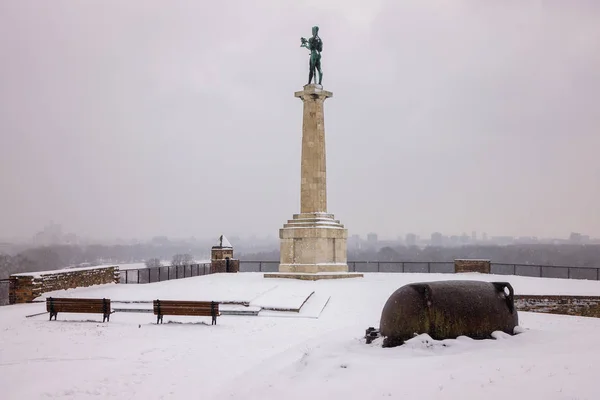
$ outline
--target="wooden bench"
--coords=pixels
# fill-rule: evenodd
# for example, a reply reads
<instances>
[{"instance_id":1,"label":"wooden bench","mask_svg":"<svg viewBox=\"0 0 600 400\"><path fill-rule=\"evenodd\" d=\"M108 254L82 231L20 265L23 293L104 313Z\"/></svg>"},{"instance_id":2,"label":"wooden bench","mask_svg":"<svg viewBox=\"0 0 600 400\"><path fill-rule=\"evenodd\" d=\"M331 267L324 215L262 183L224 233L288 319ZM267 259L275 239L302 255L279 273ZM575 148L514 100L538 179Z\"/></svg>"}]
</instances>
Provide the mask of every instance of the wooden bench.
<instances>
[{"instance_id":1,"label":"wooden bench","mask_svg":"<svg viewBox=\"0 0 600 400\"><path fill-rule=\"evenodd\" d=\"M161 300L154 300L153 303L154 315L157 315L157 324L163 322L163 315L190 316L212 316L212 321L211 325L216 325L217 316L220 316L219 309L219 304L215 302L187 301Z\"/></svg>"},{"instance_id":2,"label":"wooden bench","mask_svg":"<svg viewBox=\"0 0 600 400\"><path fill-rule=\"evenodd\" d=\"M111 314L111 306L110 299L97 299L75 298L54 298L50 297L46 299L46 308L50 315L50 319L51 321L53 316L55 321L59 312L72 313L96 313L103 314L103 322L108 322Z\"/></svg>"}]
</instances>

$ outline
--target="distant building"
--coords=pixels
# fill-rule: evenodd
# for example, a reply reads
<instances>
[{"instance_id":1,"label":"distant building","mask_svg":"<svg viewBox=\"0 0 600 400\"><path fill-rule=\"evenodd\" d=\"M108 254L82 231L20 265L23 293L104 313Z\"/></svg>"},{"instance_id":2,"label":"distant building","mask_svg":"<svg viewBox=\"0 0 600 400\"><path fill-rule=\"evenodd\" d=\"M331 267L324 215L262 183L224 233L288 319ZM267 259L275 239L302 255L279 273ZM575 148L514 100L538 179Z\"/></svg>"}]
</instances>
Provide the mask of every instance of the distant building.
<instances>
[{"instance_id":1,"label":"distant building","mask_svg":"<svg viewBox=\"0 0 600 400\"><path fill-rule=\"evenodd\" d=\"M531 236L533 237L520 237L516 239L515 238L515 243L518 244L534 244L539 243L539 239L537 237Z\"/></svg>"},{"instance_id":2,"label":"distant building","mask_svg":"<svg viewBox=\"0 0 600 400\"><path fill-rule=\"evenodd\" d=\"M167 236L156 236L151 239L151 243L154 245L168 245L170 242Z\"/></svg>"},{"instance_id":3,"label":"distant building","mask_svg":"<svg viewBox=\"0 0 600 400\"><path fill-rule=\"evenodd\" d=\"M405 241L407 246L416 246L418 238L418 236L412 233L410 233L406 235L406 239Z\"/></svg>"},{"instance_id":4,"label":"distant building","mask_svg":"<svg viewBox=\"0 0 600 400\"><path fill-rule=\"evenodd\" d=\"M438 232L435 232L431 234L431 246L438 247L442 247L443 245L443 237L442 233Z\"/></svg>"},{"instance_id":5,"label":"distant building","mask_svg":"<svg viewBox=\"0 0 600 400\"><path fill-rule=\"evenodd\" d=\"M576 233L574 232L570 234L569 241L571 243L577 244L584 243L589 243L590 241L590 236L588 235L584 235L580 233Z\"/></svg>"},{"instance_id":6,"label":"distant building","mask_svg":"<svg viewBox=\"0 0 600 400\"><path fill-rule=\"evenodd\" d=\"M477 233L476 231L472 231L471 238L472 243L476 243L477 241Z\"/></svg>"},{"instance_id":7,"label":"distant building","mask_svg":"<svg viewBox=\"0 0 600 400\"><path fill-rule=\"evenodd\" d=\"M367 242L370 244L377 244L378 242L378 235L375 233L369 233L367 236Z\"/></svg>"},{"instance_id":8,"label":"distant building","mask_svg":"<svg viewBox=\"0 0 600 400\"><path fill-rule=\"evenodd\" d=\"M65 235L63 235L62 226L51 221L43 230L35 234L33 238L33 243L38 246L56 245L65 243Z\"/></svg>"},{"instance_id":9,"label":"distant building","mask_svg":"<svg viewBox=\"0 0 600 400\"><path fill-rule=\"evenodd\" d=\"M350 235L347 240L347 245L348 249L359 250L361 249L361 239L359 235L356 234Z\"/></svg>"},{"instance_id":10,"label":"distant building","mask_svg":"<svg viewBox=\"0 0 600 400\"><path fill-rule=\"evenodd\" d=\"M13 245L12 243L4 242L0 242L0 254L5 253L9 253Z\"/></svg>"},{"instance_id":11,"label":"distant building","mask_svg":"<svg viewBox=\"0 0 600 400\"><path fill-rule=\"evenodd\" d=\"M470 239L470 237L465 233L463 233L460 238L460 241L462 245L465 245L469 243Z\"/></svg>"},{"instance_id":12,"label":"distant building","mask_svg":"<svg viewBox=\"0 0 600 400\"><path fill-rule=\"evenodd\" d=\"M491 236L491 241L496 244L503 245L508 245L513 243L514 241L514 237L510 236L493 236L492 238Z\"/></svg>"}]
</instances>

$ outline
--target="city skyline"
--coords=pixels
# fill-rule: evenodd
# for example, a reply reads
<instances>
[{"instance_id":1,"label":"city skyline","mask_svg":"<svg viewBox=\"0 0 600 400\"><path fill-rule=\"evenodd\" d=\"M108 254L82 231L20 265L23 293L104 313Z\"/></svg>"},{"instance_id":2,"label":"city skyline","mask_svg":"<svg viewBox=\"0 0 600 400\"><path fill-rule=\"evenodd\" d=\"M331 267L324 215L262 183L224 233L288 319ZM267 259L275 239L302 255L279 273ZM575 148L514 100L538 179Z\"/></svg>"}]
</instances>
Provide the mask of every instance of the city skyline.
<instances>
[{"instance_id":1,"label":"city skyline","mask_svg":"<svg viewBox=\"0 0 600 400\"><path fill-rule=\"evenodd\" d=\"M389 236L381 235L374 230L363 234L357 233L349 233L349 241L373 242L378 243L383 242L406 243L415 242L435 245L480 244L508 244L512 243L559 242L583 243L600 241L600 239L583 232L568 232L561 236L552 237L520 235L502 235L485 232L479 232L474 230L469 233L465 232L442 232L436 231L424 234L410 232ZM182 237L156 234L147 237L131 238L103 238L83 237L74 232L64 230L61 224L52 221L40 230L29 237L23 238L0 238L0 243L11 244L28 244L39 245L72 244L125 243L141 243L159 240L182 241L197 241L201 242L210 241L222 233L215 235ZM278 241L277 235L271 233L262 235L258 234L242 234L231 232L224 234L234 240L250 241L254 240L261 241Z\"/></svg>"}]
</instances>

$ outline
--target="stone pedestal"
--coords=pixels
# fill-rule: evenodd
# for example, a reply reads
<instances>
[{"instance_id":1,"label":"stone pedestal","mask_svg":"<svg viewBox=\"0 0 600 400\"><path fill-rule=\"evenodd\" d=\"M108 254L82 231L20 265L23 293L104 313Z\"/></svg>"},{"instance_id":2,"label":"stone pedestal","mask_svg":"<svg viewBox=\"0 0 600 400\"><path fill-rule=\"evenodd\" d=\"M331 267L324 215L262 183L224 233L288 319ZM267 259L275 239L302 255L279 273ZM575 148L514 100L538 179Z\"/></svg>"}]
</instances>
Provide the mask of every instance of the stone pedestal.
<instances>
[{"instance_id":1,"label":"stone pedestal","mask_svg":"<svg viewBox=\"0 0 600 400\"><path fill-rule=\"evenodd\" d=\"M332 214L320 213L305 213L294 215L293 219L288 221L280 231L280 272L302 272L307 273L330 272L347 272L347 231L339 221L335 220Z\"/></svg>"},{"instance_id":2,"label":"stone pedestal","mask_svg":"<svg viewBox=\"0 0 600 400\"><path fill-rule=\"evenodd\" d=\"M304 90L294 94L303 101L302 151L301 164L301 214L296 214L280 230L280 263L279 272L284 273L310 273L347 272L347 231L342 224L327 212L326 167L325 137L323 104L327 98L332 97L333 93L323 90L320 85L309 84L304 86Z\"/></svg>"}]
</instances>

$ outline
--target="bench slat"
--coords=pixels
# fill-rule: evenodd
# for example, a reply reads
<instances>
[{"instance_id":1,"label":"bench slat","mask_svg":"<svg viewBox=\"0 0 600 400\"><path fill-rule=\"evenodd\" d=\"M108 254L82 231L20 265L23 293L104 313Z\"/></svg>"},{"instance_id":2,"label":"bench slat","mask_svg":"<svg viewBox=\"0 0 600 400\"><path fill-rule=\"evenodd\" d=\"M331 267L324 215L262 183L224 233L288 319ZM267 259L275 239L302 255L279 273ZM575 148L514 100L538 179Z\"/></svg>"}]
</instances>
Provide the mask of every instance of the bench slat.
<instances>
[{"instance_id":1,"label":"bench slat","mask_svg":"<svg viewBox=\"0 0 600 400\"><path fill-rule=\"evenodd\" d=\"M193 312L202 313L206 313L211 314L213 310L207 309L200 309L178 308L162 308L159 310L157 309L154 310L155 314L158 314L160 310L160 315L161 314L166 314L175 312L180 313ZM215 309L215 313L219 311Z\"/></svg>"},{"instance_id":2,"label":"bench slat","mask_svg":"<svg viewBox=\"0 0 600 400\"><path fill-rule=\"evenodd\" d=\"M180 301L164 300L160 300L161 307L163 305L181 305L200 306L205 305L210 307L211 303L212 302L202 301ZM158 301L154 300L154 304L158 303L156 302ZM217 304L219 303L214 303Z\"/></svg>"},{"instance_id":3,"label":"bench slat","mask_svg":"<svg viewBox=\"0 0 600 400\"><path fill-rule=\"evenodd\" d=\"M97 303L102 304L104 300L105 299L95 299L75 298L48 298L45 300L49 303L51 299L54 303L66 302L77 303ZM107 303L111 299L106 299Z\"/></svg>"},{"instance_id":4,"label":"bench slat","mask_svg":"<svg viewBox=\"0 0 600 400\"><path fill-rule=\"evenodd\" d=\"M164 315L183 316L212 316L212 312L206 312L186 311L172 311L170 312L161 312L160 315ZM216 315L218 316L221 314L217 313ZM154 314L158 316L158 313Z\"/></svg>"}]
</instances>

